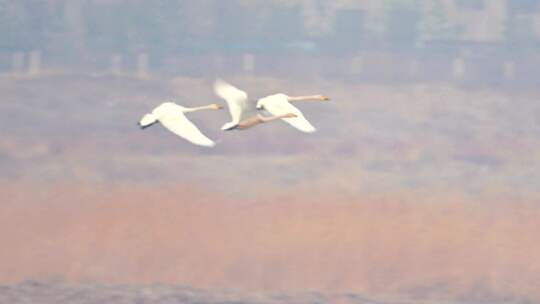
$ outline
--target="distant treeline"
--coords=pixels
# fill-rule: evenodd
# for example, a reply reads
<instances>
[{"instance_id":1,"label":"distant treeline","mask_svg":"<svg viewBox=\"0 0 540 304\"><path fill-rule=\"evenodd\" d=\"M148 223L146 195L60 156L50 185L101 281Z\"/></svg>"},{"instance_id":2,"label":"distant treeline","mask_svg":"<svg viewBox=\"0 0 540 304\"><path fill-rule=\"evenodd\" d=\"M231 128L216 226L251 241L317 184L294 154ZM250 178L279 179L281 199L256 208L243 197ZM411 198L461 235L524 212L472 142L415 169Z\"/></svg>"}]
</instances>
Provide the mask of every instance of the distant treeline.
<instances>
[{"instance_id":1,"label":"distant treeline","mask_svg":"<svg viewBox=\"0 0 540 304\"><path fill-rule=\"evenodd\" d=\"M471 41L466 37L467 25L457 21L460 13L450 13L442 0L423 1L417 0L385 0L380 2L380 10L370 10L360 6L330 5L333 1L321 1L318 7L309 8L301 1L285 1L201 0L197 1L177 0L158 0L154 1L138 0L0 0L0 52L21 51L36 49L65 56L98 53L135 53L144 52L156 56L178 53L238 53L242 52L276 54L293 51L312 53L353 53L361 49L376 48L412 49L434 44L454 45ZM536 48L539 41L534 29L534 15L538 10L538 0L498 0L505 17L492 29L488 26L485 32L498 47L521 44ZM486 0L455 0L455 7L460 10L492 14Z\"/></svg>"}]
</instances>

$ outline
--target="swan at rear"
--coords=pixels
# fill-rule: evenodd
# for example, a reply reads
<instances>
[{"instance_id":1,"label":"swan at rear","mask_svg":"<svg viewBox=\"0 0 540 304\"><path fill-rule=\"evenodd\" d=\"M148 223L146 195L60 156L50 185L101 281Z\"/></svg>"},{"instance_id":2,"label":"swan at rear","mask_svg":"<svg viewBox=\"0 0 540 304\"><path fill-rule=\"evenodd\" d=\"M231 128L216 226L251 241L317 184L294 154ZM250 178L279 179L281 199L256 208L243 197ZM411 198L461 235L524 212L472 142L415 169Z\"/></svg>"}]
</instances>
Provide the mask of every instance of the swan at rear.
<instances>
[{"instance_id":1,"label":"swan at rear","mask_svg":"<svg viewBox=\"0 0 540 304\"><path fill-rule=\"evenodd\" d=\"M313 100L330 100L326 97L321 95L314 95L293 97L282 94L275 94L261 99L256 103L257 110L267 110L272 116L266 117L259 115L243 119L242 118L246 111L248 104L248 97L247 93L220 79L214 82L214 91L220 97L226 100L232 118L231 122L224 124L221 129L226 131L236 129L244 130L260 124L265 123L281 119L298 129L307 133L315 132L315 129L303 115L301 111L291 104L290 101Z\"/></svg>"},{"instance_id":2,"label":"swan at rear","mask_svg":"<svg viewBox=\"0 0 540 304\"><path fill-rule=\"evenodd\" d=\"M262 98L258 100L256 107L259 110L265 110L276 116L284 115L291 112L296 117L290 117L282 118L284 121L300 131L307 133L312 133L316 131L316 128L308 121L300 110L291 103L291 101L313 100L326 101L330 99L328 97L321 95L314 95L293 97L280 93Z\"/></svg>"}]
</instances>

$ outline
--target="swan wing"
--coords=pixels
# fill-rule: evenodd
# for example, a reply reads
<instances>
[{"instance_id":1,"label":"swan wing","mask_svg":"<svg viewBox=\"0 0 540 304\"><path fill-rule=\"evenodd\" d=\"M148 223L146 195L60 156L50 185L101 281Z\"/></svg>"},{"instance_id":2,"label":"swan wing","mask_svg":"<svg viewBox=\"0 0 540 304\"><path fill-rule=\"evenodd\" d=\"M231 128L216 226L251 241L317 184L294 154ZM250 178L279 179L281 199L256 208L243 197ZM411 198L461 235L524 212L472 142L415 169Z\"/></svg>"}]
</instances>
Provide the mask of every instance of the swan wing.
<instances>
[{"instance_id":1,"label":"swan wing","mask_svg":"<svg viewBox=\"0 0 540 304\"><path fill-rule=\"evenodd\" d=\"M180 111L176 111L175 113L169 113L165 116L160 119L161 124L167 129L177 135L196 145L211 147L215 146L214 142L203 134L191 121L186 118L184 114Z\"/></svg>"},{"instance_id":2,"label":"swan wing","mask_svg":"<svg viewBox=\"0 0 540 304\"><path fill-rule=\"evenodd\" d=\"M284 115L290 113L294 114L298 117L288 118L282 118L282 120L299 130L306 133L312 133L316 131L315 127L306 119L301 111L296 107L289 102L287 96L283 94L276 94L264 98L258 101L258 107L263 108L270 113L275 116L280 115Z\"/></svg>"},{"instance_id":3,"label":"swan wing","mask_svg":"<svg viewBox=\"0 0 540 304\"><path fill-rule=\"evenodd\" d=\"M214 84L214 92L220 97L224 99L227 103L232 120L231 123L236 124L240 121L242 114L245 110L247 106L247 99L248 97L246 92L241 90L222 80L218 79Z\"/></svg>"}]
</instances>

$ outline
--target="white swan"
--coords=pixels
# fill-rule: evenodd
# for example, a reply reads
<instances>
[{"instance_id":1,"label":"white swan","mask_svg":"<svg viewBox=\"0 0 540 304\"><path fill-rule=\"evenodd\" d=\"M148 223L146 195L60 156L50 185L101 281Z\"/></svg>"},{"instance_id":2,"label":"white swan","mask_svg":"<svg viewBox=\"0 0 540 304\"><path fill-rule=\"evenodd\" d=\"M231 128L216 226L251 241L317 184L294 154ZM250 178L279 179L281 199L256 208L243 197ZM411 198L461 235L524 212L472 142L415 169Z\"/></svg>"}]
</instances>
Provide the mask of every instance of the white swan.
<instances>
[{"instance_id":1,"label":"white swan","mask_svg":"<svg viewBox=\"0 0 540 304\"><path fill-rule=\"evenodd\" d=\"M223 125L221 129L225 131L235 130L233 129L244 130L253 127L259 124L265 123L279 119L296 117L296 115L292 113L283 113L283 114L266 117L259 114L245 119L241 119L248 106L248 97L247 93L220 79L217 79L214 84L214 90L217 95L226 100L231 115L232 121Z\"/></svg>"},{"instance_id":2,"label":"white swan","mask_svg":"<svg viewBox=\"0 0 540 304\"><path fill-rule=\"evenodd\" d=\"M311 133L316 131L315 127L306 119L300 110L290 103L294 101L311 100L327 101L329 98L322 95L316 95L300 96L294 97L279 93L262 98L258 100L256 107L259 110L265 110L276 116L284 115L288 113L296 114L296 117L290 117L282 118L283 120L295 128L303 132Z\"/></svg>"},{"instance_id":3,"label":"white swan","mask_svg":"<svg viewBox=\"0 0 540 304\"><path fill-rule=\"evenodd\" d=\"M170 131L192 143L201 146L212 147L216 144L203 134L200 131L192 122L188 120L184 114L200 110L217 110L223 107L214 103L207 106L188 108L189 107L184 107L172 102L165 102L152 110L152 112L144 115L138 124L142 129L146 128L158 122L159 122Z\"/></svg>"},{"instance_id":4,"label":"white swan","mask_svg":"<svg viewBox=\"0 0 540 304\"><path fill-rule=\"evenodd\" d=\"M247 101L248 97L246 92L239 89L220 79L217 79L214 84L214 92L220 97L224 99L227 103L232 120L232 121L227 123L222 126L221 130L229 130L236 127L240 121L243 113L247 107Z\"/></svg>"}]
</instances>

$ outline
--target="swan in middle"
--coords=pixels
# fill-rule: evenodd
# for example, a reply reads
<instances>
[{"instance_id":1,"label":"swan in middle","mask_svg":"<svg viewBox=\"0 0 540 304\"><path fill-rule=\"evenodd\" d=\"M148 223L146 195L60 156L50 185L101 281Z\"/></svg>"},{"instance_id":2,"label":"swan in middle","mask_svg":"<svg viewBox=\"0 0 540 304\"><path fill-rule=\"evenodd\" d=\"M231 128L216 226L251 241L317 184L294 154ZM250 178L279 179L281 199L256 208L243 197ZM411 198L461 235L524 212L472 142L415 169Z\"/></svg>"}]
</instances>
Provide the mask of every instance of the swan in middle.
<instances>
[{"instance_id":1,"label":"swan in middle","mask_svg":"<svg viewBox=\"0 0 540 304\"><path fill-rule=\"evenodd\" d=\"M214 84L214 90L217 95L226 101L229 109L232 121L223 125L221 129L227 131L236 129L241 130L247 129L256 126L256 125L273 121L280 119L297 117L296 113L281 113L277 115L266 117L259 114L245 119L241 119L243 114L245 113L248 106L248 97L247 93L220 79L217 79Z\"/></svg>"}]
</instances>

